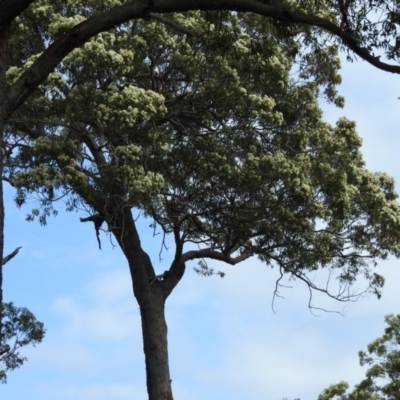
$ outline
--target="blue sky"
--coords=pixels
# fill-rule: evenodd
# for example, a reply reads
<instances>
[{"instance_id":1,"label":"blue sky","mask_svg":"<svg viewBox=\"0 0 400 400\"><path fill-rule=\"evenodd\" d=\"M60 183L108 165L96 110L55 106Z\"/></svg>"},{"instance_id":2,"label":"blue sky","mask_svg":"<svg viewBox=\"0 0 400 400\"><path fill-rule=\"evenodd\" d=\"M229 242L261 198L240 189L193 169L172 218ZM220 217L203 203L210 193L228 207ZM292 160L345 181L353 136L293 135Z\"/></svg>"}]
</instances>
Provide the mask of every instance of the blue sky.
<instances>
[{"instance_id":1,"label":"blue sky","mask_svg":"<svg viewBox=\"0 0 400 400\"><path fill-rule=\"evenodd\" d=\"M329 384L345 379L352 385L362 379L364 370L359 366L357 352L382 333L385 313L400 313L400 274L399 261L393 259L379 264L378 271L387 278L382 299L367 297L345 305L345 316L329 313L311 314L307 308L308 293L303 284L292 282L293 288L281 292L285 299L276 299L274 314L271 303L277 271L266 268L258 260L250 260L237 266L211 265L226 272L225 278L196 276L189 264L184 278L166 303L172 383L175 397L182 400L278 400L282 398L312 400ZM105 400L147 399L146 392L140 321L137 304L133 296L128 268L120 250L102 233L102 252L98 248L93 225L78 222L83 213L64 213L61 203L59 216L49 220L47 227L24 221L28 208L19 211L13 204L14 191L6 186L6 230L5 255L18 246L23 246L18 256L4 267L4 298L18 306L26 306L46 325L47 333L42 345L24 351L29 360L21 369L9 373L7 385L0 386L1 399L60 400ZM379 71L363 62L351 63L343 62L343 81L341 92L346 98L346 107L341 111L324 105L327 120L333 122L342 115L357 121L358 130L364 141L363 149L368 169L387 172L400 183L400 135L398 128L400 86L398 76ZM161 274L172 254L163 252L163 260L159 262L160 241L152 237L149 221L141 221L142 242ZM313 301L316 306L342 311L344 306L320 296ZM315 275L316 282L323 282L324 276ZM35 207L34 200L28 207Z\"/></svg>"}]
</instances>

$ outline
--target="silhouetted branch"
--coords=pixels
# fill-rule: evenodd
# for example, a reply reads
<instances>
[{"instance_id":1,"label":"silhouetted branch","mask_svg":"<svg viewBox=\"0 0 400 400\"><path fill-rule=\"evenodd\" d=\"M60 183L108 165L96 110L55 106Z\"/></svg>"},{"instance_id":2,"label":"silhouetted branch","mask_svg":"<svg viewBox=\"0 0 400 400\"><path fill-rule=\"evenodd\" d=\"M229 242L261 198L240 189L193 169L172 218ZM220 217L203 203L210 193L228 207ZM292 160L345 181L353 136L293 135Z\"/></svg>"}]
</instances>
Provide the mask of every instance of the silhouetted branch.
<instances>
[{"instance_id":1,"label":"silhouetted branch","mask_svg":"<svg viewBox=\"0 0 400 400\"><path fill-rule=\"evenodd\" d=\"M18 247L11 253L4 258L3 257L2 264L3 265L4 265L14 257L18 254L19 250L23 247L21 246L19 247Z\"/></svg>"}]
</instances>

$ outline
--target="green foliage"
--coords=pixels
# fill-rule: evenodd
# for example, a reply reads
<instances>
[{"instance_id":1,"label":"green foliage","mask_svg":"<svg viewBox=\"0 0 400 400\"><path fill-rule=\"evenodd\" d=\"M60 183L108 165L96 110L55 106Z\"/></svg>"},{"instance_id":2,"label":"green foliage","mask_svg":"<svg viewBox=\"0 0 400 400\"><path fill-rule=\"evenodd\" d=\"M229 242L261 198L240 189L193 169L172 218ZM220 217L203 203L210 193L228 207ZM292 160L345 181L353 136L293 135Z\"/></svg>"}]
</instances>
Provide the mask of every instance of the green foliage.
<instances>
[{"instance_id":1,"label":"green foliage","mask_svg":"<svg viewBox=\"0 0 400 400\"><path fill-rule=\"evenodd\" d=\"M345 301L354 295L349 289L359 275L365 278L369 290L379 296L384 280L370 268L390 254L400 255L400 210L392 179L385 174L375 174L366 169L360 150L361 142L354 123L342 117L334 127L324 122L317 100L322 96L340 106L344 102L335 89L340 82L337 46L318 46L311 28L301 28L301 41L295 26L287 26L255 15L230 12L195 12L167 15L172 21L196 33L189 36L170 25L151 20L138 20L100 34L70 54L8 122L5 141L8 156L5 169L6 178L18 189L16 200L20 206L32 192L39 196L42 214L35 210L29 218L39 217L43 224L53 211L53 202L64 196L70 210L82 203L103 216L111 226L116 209L134 208L151 217L165 234L178 232L184 243L194 243L209 250L208 257L234 263L252 255L315 288L306 274L324 267L337 275L340 287L336 297ZM46 45L70 26L79 22L77 7L85 18L115 3L90 1L81 9L78 3L41 0L33 3L14 25L10 43L8 79L13 82ZM331 2L319 2L322 12ZM192 258L203 258L203 254L193 252ZM306 2L302 7L315 7L313 2Z\"/></svg>"},{"instance_id":2,"label":"green foliage","mask_svg":"<svg viewBox=\"0 0 400 400\"><path fill-rule=\"evenodd\" d=\"M330 1L323 0L317 1L303 1L299 2L290 0L282 3L291 11L296 11L303 12L308 15L317 16L333 23L341 29L356 45L372 54L383 54L388 60L398 60L400 56L400 40L398 39L400 34L400 10L398 1L378 0ZM311 39L313 43L328 41L334 41L346 52L350 61L354 60L354 56L349 49L346 43L341 42L337 36L332 35L321 29L315 29L315 36Z\"/></svg>"},{"instance_id":3,"label":"green foliage","mask_svg":"<svg viewBox=\"0 0 400 400\"><path fill-rule=\"evenodd\" d=\"M0 370L0 382L5 383L7 378L6 371L13 370L20 367L28 358L20 355L19 349L25 346L30 345L36 346L44 339L45 331L43 323L37 321L35 317L28 309L15 307L12 303L4 303L2 311L2 321L0 341L0 362L4 369Z\"/></svg>"},{"instance_id":4,"label":"green foliage","mask_svg":"<svg viewBox=\"0 0 400 400\"><path fill-rule=\"evenodd\" d=\"M215 272L214 269L210 268L204 260L200 260L198 263L198 267L194 267L194 271L199 275L205 277L216 275L220 276L222 279L225 275L225 273L220 271Z\"/></svg>"},{"instance_id":5,"label":"green foliage","mask_svg":"<svg viewBox=\"0 0 400 400\"><path fill-rule=\"evenodd\" d=\"M324 390L318 398L320 400L398 400L400 395L400 315L394 315L390 314L385 317L385 321L388 325L385 329L383 336L375 340L368 345L368 353L361 351L359 352L360 366L366 365L370 366L366 373L366 378L357 385L351 393L347 393L349 386L346 382L342 382L335 384Z\"/></svg>"}]
</instances>

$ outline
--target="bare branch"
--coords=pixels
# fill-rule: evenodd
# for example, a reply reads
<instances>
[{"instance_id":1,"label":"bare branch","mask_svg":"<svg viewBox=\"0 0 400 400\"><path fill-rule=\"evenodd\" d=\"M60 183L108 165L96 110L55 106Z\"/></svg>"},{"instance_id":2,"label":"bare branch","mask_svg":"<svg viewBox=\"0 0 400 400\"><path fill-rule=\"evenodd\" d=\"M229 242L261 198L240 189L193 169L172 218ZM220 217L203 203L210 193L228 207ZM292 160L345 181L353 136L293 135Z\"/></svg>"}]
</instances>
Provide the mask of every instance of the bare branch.
<instances>
[{"instance_id":1,"label":"bare branch","mask_svg":"<svg viewBox=\"0 0 400 400\"><path fill-rule=\"evenodd\" d=\"M331 293L329 289L329 284L331 277L333 271L329 270L329 276L326 283L325 288L318 286L306 275L304 271L293 266L295 262L288 263L281 260L277 257L272 255L268 256L279 265L280 271L280 275L276 282L275 288L272 301L272 308L274 312L274 302L276 297L284 298L279 294L278 289L280 287L287 287L280 283L285 273L289 274L305 283L309 291L308 307L314 315L313 310L318 310L343 315L343 312L316 307L312 305L313 293L316 292L320 292L335 300L342 302L355 302L370 289L370 285L364 290L360 292L350 292L350 284L346 283L340 285L337 293L335 294Z\"/></svg>"},{"instance_id":2,"label":"bare branch","mask_svg":"<svg viewBox=\"0 0 400 400\"><path fill-rule=\"evenodd\" d=\"M237 264L247 259L253 255L252 253L246 251L242 252L239 256L235 257L231 257L230 255L226 255L210 248L195 250L189 251L185 253L181 256L181 262L184 262L195 259L207 258L216 260L224 262L233 265Z\"/></svg>"},{"instance_id":3,"label":"bare branch","mask_svg":"<svg viewBox=\"0 0 400 400\"><path fill-rule=\"evenodd\" d=\"M21 246L19 247L18 247L11 253L4 258L3 257L2 264L3 265L4 265L14 257L18 254L19 250L23 247Z\"/></svg>"},{"instance_id":4,"label":"bare branch","mask_svg":"<svg viewBox=\"0 0 400 400\"><path fill-rule=\"evenodd\" d=\"M274 305L276 297L278 297L284 299L284 297L278 293L280 292L278 291L279 287L292 288L292 287L287 286L283 285L280 283L284 276L284 270L281 266L279 271L280 273L280 275L278 279L277 279L275 283L275 287L271 304L271 307L274 313L276 314L274 307Z\"/></svg>"}]
</instances>

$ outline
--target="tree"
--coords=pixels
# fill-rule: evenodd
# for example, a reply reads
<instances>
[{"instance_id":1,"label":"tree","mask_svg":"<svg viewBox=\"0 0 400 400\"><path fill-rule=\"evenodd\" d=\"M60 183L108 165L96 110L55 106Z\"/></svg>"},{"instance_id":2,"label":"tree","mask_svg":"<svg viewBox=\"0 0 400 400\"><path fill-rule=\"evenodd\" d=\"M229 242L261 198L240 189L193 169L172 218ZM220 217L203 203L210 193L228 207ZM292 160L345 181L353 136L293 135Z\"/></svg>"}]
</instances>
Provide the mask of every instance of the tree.
<instances>
[{"instance_id":1,"label":"tree","mask_svg":"<svg viewBox=\"0 0 400 400\"><path fill-rule=\"evenodd\" d=\"M0 361L4 366L5 370L0 370L0 382L5 384L7 378L6 371L17 369L28 359L20 354L18 350L22 347L31 344L34 346L40 343L44 337L45 331L43 323L37 321L34 315L28 309L15 307L12 303L2 303L3 308L2 313L3 318L2 325L2 342L0 346Z\"/></svg>"},{"instance_id":2,"label":"tree","mask_svg":"<svg viewBox=\"0 0 400 400\"><path fill-rule=\"evenodd\" d=\"M391 314L384 317L388 326L385 329L382 337L376 339L368 345L368 353L359 351L360 366L367 365L371 367L366 371L366 378L357 385L351 393L346 393L349 386L347 382L342 382L332 385L321 393L317 400L398 400L400 395L400 315L395 315Z\"/></svg>"},{"instance_id":3,"label":"tree","mask_svg":"<svg viewBox=\"0 0 400 400\"><path fill-rule=\"evenodd\" d=\"M12 302L4 303L0 303L0 317L1 315L0 332L0 362L5 368L0 370L0 383L7 383L7 371L13 370L22 366L25 361L27 361L27 357L19 355L19 349L25 346L30 345L36 346L43 340L45 333L44 326L42 322L37 321L33 313L26 308L22 308L16 307ZM21 247L17 247L15 250L2 259L1 268L13 258L17 255Z\"/></svg>"},{"instance_id":4,"label":"tree","mask_svg":"<svg viewBox=\"0 0 400 400\"><path fill-rule=\"evenodd\" d=\"M323 123L316 101L319 85L325 85L327 98L341 104L333 88L337 82L335 48L324 46L332 37L299 24L319 27L326 30L371 64L392 72L398 72L398 67L382 63L372 54L375 48L386 50L388 57L395 57L397 47L390 41L396 37L397 9L393 3L376 2L376 9L384 8L384 21L367 20L371 7L363 2L342 3L314 2L264 4L256 0L205 1L107 1L78 5L40 0L1 0L0 8L0 129L6 128L5 154L10 157L17 148L16 157L7 160L8 179L20 189L18 201L23 202L25 192L41 190L45 218L57 193L70 193L71 208L80 200L92 210L93 223L105 221L127 257L142 315L150 398L171 398L163 305L166 298L181 278L187 261L209 257L234 264L253 255L316 288L306 275L307 270L329 267L338 271L342 290L336 296L343 301L353 294L347 290L358 274L365 274L371 291L379 295L382 278L369 272L367 261L385 257L389 253L398 254L398 207L390 178L366 172L359 151L360 141L351 122L341 119L335 129ZM157 277L148 257L142 250L130 208L140 209L153 218L166 234L171 233L177 242L175 259L167 274ZM153 37L146 37L146 29L156 29L142 22L120 28L122 43L116 43L105 33L82 50L86 63L80 64L71 52L99 33L142 16L167 24ZM193 9L250 11L279 20L277 24L249 15L219 13L165 18L158 12L184 12ZM133 27L143 29L138 37L138 55L117 53L113 47L124 44L124 35ZM87 60L90 55L98 57L110 68L110 83L107 75L92 76L98 65ZM28 44L18 56L9 50L18 34L24 34ZM295 60L299 62L302 81L297 86L289 79L288 73ZM32 108L24 107L25 102L67 55L69 57L30 100ZM167 43L171 52L163 53L161 48L146 48L154 38ZM201 248L184 253L183 244L188 241L198 243ZM3 207L0 203L0 247L3 248ZM27 36L17 18L36 29ZM125 66L127 60L134 61L143 76ZM87 120L81 114L86 109L99 111ZM222 77L229 77L231 84L221 87ZM34 124L27 126L32 120L32 110L37 111ZM45 21L53 22L43 30L40 21ZM193 43L181 37L194 34ZM87 86L78 78L90 76ZM160 71L172 80L160 80ZM154 64L151 56L153 51L158 58ZM99 49L111 49L106 56ZM51 102L40 103L45 96ZM296 59L300 50L307 52Z\"/></svg>"},{"instance_id":5,"label":"tree","mask_svg":"<svg viewBox=\"0 0 400 400\"><path fill-rule=\"evenodd\" d=\"M378 68L395 73L400 73L400 67L381 62L378 57L374 55L374 51L383 49L389 59L395 59L398 55L398 4L394 2L380 0L373 3L363 1L351 2L340 0L336 3L328 1L294 3L290 2L246 0L215 0L188 1L172 0L166 1L156 0L128 2L112 1L102 3L103 12L66 30L64 35L47 47L47 43L42 54L11 87L5 77L7 66L6 49L10 27L14 20L32 4L40 6L42 2L38 0L1 0L0 5L0 88L1 98L0 129L2 133L4 124L13 113L32 93L65 56L75 48L80 46L96 34L135 18L143 17L160 19L157 13L181 12L198 9L207 10L227 9L245 12L249 11L287 23L314 26L327 32L360 57ZM88 16L88 9L84 6L76 9L77 15ZM3 232L3 206L1 202L0 207L0 231ZM3 250L3 233L0 233L0 250ZM302 28L292 33L296 35L302 35ZM0 269L0 288L2 287L2 275ZM317 30L317 39L322 32ZM0 302L2 298L2 291L0 290ZM2 199L2 188L0 195Z\"/></svg>"},{"instance_id":6,"label":"tree","mask_svg":"<svg viewBox=\"0 0 400 400\"><path fill-rule=\"evenodd\" d=\"M93 222L97 236L103 222L121 248L128 262L135 296L141 311L149 399L172 398L168 363L167 330L164 314L165 301L184 275L186 263L197 259L204 274L211 273L206 264L207 259L236 264L255 255L268 266L279 268L280 273L305 282L311 290L320 290L341 301L358 298L351 286L359 275L367 281L367 290L379 296L384 279L372 271L371 266L389 254L399 255L400 211L391 179L386 174L374 174L366 170L360 151L361 141L352 122L342 118L334 128L323 122L317 96L322 92L329 101L343 104L334 87L339 83L337 47L313 48L295 39L294 27L268 21L256 15L222 11L215 13L194 12L125 23L115 30L102 33L70 53L28 99L7 118L5 126L5 178L17 188L17 204L22 205L29 194L36 193L41 201L41 210L34 210L30 218L38 217L43 224L53 211L53 203L61 196L65 196L69 210L84 205L91 214L81 222ZM98 2L86 2L85 6L44 1L35 3L17 18L9 33L7 83L14 89L35 70L46 44L59 38L81 19L104 10ZM157 274L149 257L142 248L133 212L153 218L153 228L173 237L175 244L175 259L163 274ZM325 268L338 278L338 292L316 286L307 274ZM30 34L26 45L17 52L14 43L28 30ZM312 38L312 29L303 29L304 36ZM292 79L290 74L295 68L299 71Z\"/></svg>"}]
</instances>

